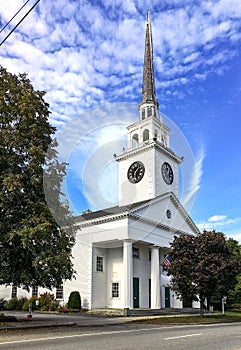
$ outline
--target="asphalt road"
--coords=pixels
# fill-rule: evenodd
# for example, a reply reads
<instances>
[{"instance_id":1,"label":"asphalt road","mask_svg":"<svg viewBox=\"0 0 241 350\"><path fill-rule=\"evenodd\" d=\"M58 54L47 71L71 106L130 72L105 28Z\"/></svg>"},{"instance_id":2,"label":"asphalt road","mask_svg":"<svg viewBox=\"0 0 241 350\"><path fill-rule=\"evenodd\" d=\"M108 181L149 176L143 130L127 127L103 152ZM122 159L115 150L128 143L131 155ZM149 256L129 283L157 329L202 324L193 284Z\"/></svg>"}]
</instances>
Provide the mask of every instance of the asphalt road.
<instances>
[{"instance_id":1,"label":"asphalt road","mask_svg":"<svg viewBox=\"0 0 241 350\"><path fill-rule=\"evenodd\" d=\"M241 350L241 325L237 324L186 326L162 327L139 324L132 325L124 325L104 327L98 327L90 329L76 328L71 330L65 329L54 331L45 331L21 333L10 336L0 334L0 350L5 349L11 350L12 349L25 350L29 349L40 350L89 350L128 349L149 350L154 349L169 350L173 349L178 350Z\"/></svg>"}]
</instances>

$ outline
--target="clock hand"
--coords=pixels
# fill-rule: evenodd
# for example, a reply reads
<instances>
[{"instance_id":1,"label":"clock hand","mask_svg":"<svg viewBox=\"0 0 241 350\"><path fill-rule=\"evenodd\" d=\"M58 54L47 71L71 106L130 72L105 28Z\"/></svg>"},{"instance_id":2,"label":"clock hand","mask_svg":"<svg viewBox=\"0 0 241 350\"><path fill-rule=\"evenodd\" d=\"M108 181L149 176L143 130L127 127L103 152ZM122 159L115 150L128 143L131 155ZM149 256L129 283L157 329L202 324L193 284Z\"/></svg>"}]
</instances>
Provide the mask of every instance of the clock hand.
<instances>
[{"instance_id":1,"label":"clock hand","mask_svg":"<svg viewBox=\"0 0 241 350\"><path fill-rule=\"evenodd\" d=\"M138 167L135 171L134 169L134 177L136 180L136 174L138 171Z\"/></svg>"}]
</instances>

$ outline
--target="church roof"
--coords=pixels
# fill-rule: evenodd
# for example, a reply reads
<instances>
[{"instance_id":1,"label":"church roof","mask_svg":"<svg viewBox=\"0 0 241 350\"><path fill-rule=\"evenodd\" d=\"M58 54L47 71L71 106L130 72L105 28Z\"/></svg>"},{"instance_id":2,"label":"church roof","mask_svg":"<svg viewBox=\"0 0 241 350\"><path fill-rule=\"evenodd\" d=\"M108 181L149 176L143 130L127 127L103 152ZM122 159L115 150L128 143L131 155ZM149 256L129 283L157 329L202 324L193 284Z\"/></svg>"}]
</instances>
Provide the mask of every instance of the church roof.
<instances>
[{"instance_id":1,"label":"church roof","mask_svg":"<svg viewBox=\"0 0 241 350\"><path fill-rule=\"evenodd\" d=\"M78 222L89 220L91 220L101 218L109 215L113 215L120 214L129 210L134 209L142 205L151 201L151 199L150 199L136 203L131 204L129 205L119 206L115 206L92 212L81 215L75 217L75 221Z\"/></svg>"},{"instance_id":2,"label":"church roof","mask_svg":"<svg viewBox=\"0 0 241 350\"><path fill-rule=\"evenodd\" d=\"M155 90L154 74L153 61L153 48L152 37L151 22L150 15L148 12L148 17L146 25L145 51L144 56L143 82L142 87L142 103L150 102L154 102L158 107L157 97L156 99Z\"/></svg>"},{"instance_id":3,"label":"church roof","mask_svg":"<svg viewBox=\"0 0 241 350\"><path fill-rule=\"evenodd\" d=\"M75 217L76 225L84 226L95 225L101 222L105 222L114 220L118 220L125 217L131 217L132 219L145 221L156 226L159 226L167 230L172 230L180 233L184 231L175 229L174 227L169 227L165 225L161 222L154 221L147 218L141 217L138 213L141 209L150 206L169 198L176 208L179 213L192 229L192 233L198 234L199 230L196 226L175 194L171 192L166 193L161 195L150 199L134 203L129 205L119 206L115 206L107 208Z\"/></svg>"}]
</instances>

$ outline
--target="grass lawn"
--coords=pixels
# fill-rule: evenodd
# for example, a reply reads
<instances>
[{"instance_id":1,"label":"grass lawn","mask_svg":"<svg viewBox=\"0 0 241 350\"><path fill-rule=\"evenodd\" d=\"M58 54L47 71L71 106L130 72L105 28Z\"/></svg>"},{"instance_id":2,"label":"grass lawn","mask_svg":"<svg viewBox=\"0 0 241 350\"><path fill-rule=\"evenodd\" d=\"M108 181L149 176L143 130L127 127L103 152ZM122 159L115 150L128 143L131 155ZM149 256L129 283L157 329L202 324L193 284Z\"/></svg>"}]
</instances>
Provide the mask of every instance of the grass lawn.
<instances>
[{"instance_id":1,"label":"grass lawn","mask_svg":"<svg viewBox=\"0 0 241 350\"><path fill-rule=\"evenodd\" d=\"M192 324L205 324L224 323L241 322L241 312L233 312L229 311L231 312L225 312L225 314L224 315L220 313L216 313L208 315L205 315L202 317L198 315L184 316L170 316L152 317L144 319L137 320L132 322L139 323L143 323L163 325L174 325L179 324L183 325Z\"/></svg>"}]
</instances>

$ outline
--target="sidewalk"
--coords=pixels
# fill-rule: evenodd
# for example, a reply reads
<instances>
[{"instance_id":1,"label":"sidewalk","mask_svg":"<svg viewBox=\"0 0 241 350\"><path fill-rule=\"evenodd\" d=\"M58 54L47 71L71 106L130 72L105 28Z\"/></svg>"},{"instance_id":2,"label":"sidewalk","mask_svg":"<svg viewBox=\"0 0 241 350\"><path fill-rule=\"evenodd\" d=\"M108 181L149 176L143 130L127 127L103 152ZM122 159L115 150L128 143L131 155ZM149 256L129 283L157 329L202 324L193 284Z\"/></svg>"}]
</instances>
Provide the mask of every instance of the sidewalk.
<instances>
[{"instance_id":1,"label":"sidewalk","mask_svg":"<svg viewBox=\"0 0 241 350\"><path fill-rule=\"evenodd\" d=\"M137 319L141 319L143 317L125 317L121 316L117 317L102 316L98 315L81 313L66 314L48 313L32 312L32 320L28 320L28 313L24 312L4 311L5 316L15 316L18 322L0 322L0 331L9 330L14 330L31 329L40 328L69 327L73 326L82 327L99 327L111 325L120 324L126 323Z\"/></svg>"},{"instance_id":2,"label":"sidewalk","mask_svg":"<svg viewBox=\"0 0 241 350\"><path fill-rule=\"evenodd\" d=\"M79 327L101 327L106 326L117 325L126 323L137 320L158 318L162 315L148 315L130 316L126 317L122 316L118 316L89 313L77 313L61 314L57 313L37 312L32 312L32 320L28 320L28 312L7 311L3 311L6 316L13 316L17 318L17 322L0 322L0 331L13 330L21 330L28 329L45 328L68 327L74 326ZM172 315L168 315L173 317L173 312ZM164 316L169 316L165 314Z\"/></svg>"},{"instance_id":3,"label":"sidewalk","mask_svg":"<svg viewBox=\"0 0 241 350\"><path fill-rule=\"evenodd\" d=\"M28 320L28 313L24 312L6 311L4 311L4 315L9 316L14 316L17 320L18 321L4 322L0 321L0 331L7 330L12 330L31 329L43 327L52 327L69 326L73 326L75 323L72 321L66 319L62 319L62 317L55 318L47 314L33 313L32 316L32 320Z\"/></svg>"}]
</instances>

